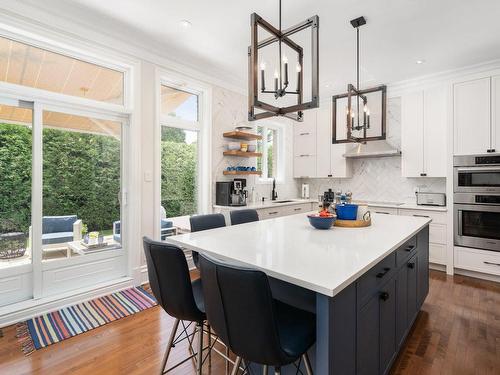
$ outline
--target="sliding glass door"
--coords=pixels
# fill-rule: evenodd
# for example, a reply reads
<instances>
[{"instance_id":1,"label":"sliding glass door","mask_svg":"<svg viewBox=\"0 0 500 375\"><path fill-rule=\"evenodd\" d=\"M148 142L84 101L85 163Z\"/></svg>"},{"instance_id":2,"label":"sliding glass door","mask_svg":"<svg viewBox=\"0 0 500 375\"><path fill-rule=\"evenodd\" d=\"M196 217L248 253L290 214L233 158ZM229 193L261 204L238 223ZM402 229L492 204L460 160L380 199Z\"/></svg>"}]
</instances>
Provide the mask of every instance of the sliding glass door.
<instances>
[{"instance_id":1,"label":"sliding glass door","mask_svg":"<svg viewBox=\"0 0 500 375\"><path fill-rule=\"evenodd\" d=\"M32 277L32 245L30 238L32 227L32 184L33 104L14 100L0 100L0 306L32 298L33 290L31 283Z\"/></svg>"}]
</instances>

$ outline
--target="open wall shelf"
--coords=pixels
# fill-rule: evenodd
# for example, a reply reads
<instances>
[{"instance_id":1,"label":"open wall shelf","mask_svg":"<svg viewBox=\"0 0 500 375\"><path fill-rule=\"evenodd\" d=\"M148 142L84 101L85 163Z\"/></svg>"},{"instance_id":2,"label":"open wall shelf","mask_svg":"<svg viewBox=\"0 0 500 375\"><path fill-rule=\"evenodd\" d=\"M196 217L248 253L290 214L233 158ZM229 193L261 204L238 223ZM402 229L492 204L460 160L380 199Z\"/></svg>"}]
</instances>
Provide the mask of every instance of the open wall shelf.
<instances>
[{"instance_id":1,"label":"open wall shelf","mask_svg":"<svg viewBox=\"0 0 500 375\"><path fill-rule=\"evenodd\" d=\"M241 139L246 140L261 140L262 136L257 134L244 132L236 131L229 131L231 132L227 132L223 133L223 136L227 138Z\"/></svg>"},{"instance_id":2,"label":"open wall shelf","mask_svg":"<svg viewBox=\"0 0 500 375\"><path fill-rule=\"evenodd\" d=\"M260 175L263 173L260 171L230 171L225 170L223 173L225 175Z\"/></svg>"},{"instance_id":3,"label":"open wall shelf","mask_svg":"<svg viewBox=\"0 0 500 375\"><path fill-rule=\"evenodd\" d=\"M246 157L248 158L253 157L261 157L262 155L262 153L254 152L244 152L237 150L232 150L230 151L225 151L224 150L223 155L227 156L231 156Z\"/></svg>"}]
</instances>

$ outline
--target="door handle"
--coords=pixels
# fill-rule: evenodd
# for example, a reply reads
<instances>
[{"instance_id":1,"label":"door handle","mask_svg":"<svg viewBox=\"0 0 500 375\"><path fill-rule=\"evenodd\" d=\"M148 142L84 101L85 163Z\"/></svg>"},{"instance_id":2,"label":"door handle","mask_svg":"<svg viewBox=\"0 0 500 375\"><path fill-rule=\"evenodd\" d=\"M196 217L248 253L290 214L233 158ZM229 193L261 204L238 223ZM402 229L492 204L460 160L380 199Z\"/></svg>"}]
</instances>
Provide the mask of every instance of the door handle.
<instances>
[{"instance_id":1,"label":"door handle","mask_svg":"<svg viewBox=\"0 0 500 375\"><path fill-rule=\"evenodd\" d=\"M415 245L411 245L405 248L405 251L410 252L415 248Z\"/></svg>"},{"instance_id":2,"label":"door handle","mask_svg":"<svg viewBox=\"0 0 500 375\"><path fill-rule=\"evenodd\" d=\"M310 133L309 132L306 132L298 134L302 136L306 135L310 135Z\"/></svg>"},{"instance_id":3,"label":"door handle","mask_svg":"<svg viewBox=\"0 0 500 375\"><path fill-rule=\"evenodd\" d=\"M278 211L274 211L272 212L267 213L270 215L278 214Z\"/></svg>"},{"instance_id":4,"label":"door handle","mask_svg":"<svg viewBox=\"0 0 500 375\"><path fill-rule=\"evenodd\" d=\"M303 209L301 208L295 208L294 211L300 211Z\"/></svg>"},{"instance_id":5,"label":"door handle","mask_svg":"<svg viewBox=\"0 0 500 375\"><path fill-rule=\"evenodd\" d=\"M390 296L388 292L381 292L379 297L381 297L379 298L383 301L387 301L388 300Z\"/></svg>"},{"instance_id":6,"label":"door handle","mask_svg":"<svg viewBox=\"0 0 500 375\"><path fill-rule=\"evenodd\" d=\"M415 263L413 262L409 263L407 264L409 265L407 265L409 269L414 269L415 267Z\"/></svg>"},{"instance_id":7,"label":"door handle","mask_svg":"<svg viewBox=\"0 0 500 375\"><path fill-rule=\"evenodd\" d=\"M384 270L378 273L377 273L376 277L378 278L382 278L392 269L388 267L385 267Z\"/></svg>"},{"instance_id":8,"label":"door handle","mask_svg":"<svg viewBox=\"0 0 500 375\"><path fill-rule=\"evenodd\" d=\"M425 173L420 173L420 176L423 177L427 176L427 174Z\"/></svg>"}]
</instances>

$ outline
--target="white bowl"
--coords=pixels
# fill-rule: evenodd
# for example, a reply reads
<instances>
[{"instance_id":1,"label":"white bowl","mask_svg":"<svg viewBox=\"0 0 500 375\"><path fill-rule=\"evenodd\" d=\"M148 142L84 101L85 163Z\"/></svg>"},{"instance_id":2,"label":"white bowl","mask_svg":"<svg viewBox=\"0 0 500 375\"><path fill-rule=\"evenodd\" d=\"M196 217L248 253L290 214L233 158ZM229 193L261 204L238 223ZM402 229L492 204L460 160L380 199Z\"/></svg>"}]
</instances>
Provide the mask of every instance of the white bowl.
<instances>
[{"instance_id":1,"label":"white bowl","mask_svg":"<svg viewBox=\"0 0 500 375\"><path fill-rule=\"evenodd\" d=\"M227 149L230 150L240 150L240 146L241 147L239 142L229 142L227 145Z\"/></svg>"}]
</instances>

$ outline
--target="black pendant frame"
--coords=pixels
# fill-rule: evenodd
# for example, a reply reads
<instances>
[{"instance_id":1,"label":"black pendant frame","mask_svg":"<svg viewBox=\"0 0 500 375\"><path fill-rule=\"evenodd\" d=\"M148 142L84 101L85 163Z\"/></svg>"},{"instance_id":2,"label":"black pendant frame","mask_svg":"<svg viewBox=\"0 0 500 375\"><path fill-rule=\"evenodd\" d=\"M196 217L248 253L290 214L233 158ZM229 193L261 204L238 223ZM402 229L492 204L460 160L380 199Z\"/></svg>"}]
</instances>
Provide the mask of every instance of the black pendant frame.
<instances>
[{"instance_id":1,"label":"black pendant frame","mask_svg":"<svg viewBox=\"0 0 500 375\"><path fill-rule=\"evenodd\" d=\"M283 116L298 121L303 121L303 111L319 107L319 17L316 15L308 19L303 22L282 31L277 29L254 12L251 16L251 44L248 49L249 64L248 101L248 120L251 121L277 116ZM259 49L281 40L284 43L298 54L298 60L301 67L303 67L303 48L289 38L290 36L307 28L311 28L312 79L311 88L311 101L303 103L303 68L299 74L298 91L293 93L297 95L297 104L286 107L278 107L268 103L259 100L258 81L258 76L259 68L258 64L259 58ZM262 41L258 42L258 28L261 27L272 35ZM259 109L265 112L255 113L255 109Z\"/></svg>"},{"instance_id":2,"label":"black pendant frame","mask_svg":"<svg viewBox=\"0 0 500 375\"><path fill-rule=\"evenodd\" d=\"M358 90L352 84L348 85L349 89L347 93L332 96L332 144L349 143L366 143L367 141L386 140L386 125L387 93L387 86L383 85L362 90ZM363 132L363 137L361 138L352 136L352 131L351 127L347 125L347 139L337 139L337 100L339 99L348 98L348 108L352 109L351 101L353 96L359 96L366 103L366 94L381 91L381 135L377 136L367 137L367 129L365 126ZM346 124L349 124L350 109L346 115Z\"/></svg>"}]
</instances>

